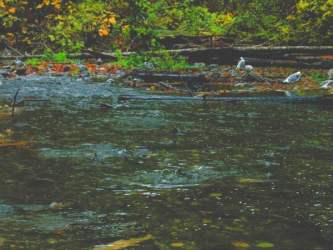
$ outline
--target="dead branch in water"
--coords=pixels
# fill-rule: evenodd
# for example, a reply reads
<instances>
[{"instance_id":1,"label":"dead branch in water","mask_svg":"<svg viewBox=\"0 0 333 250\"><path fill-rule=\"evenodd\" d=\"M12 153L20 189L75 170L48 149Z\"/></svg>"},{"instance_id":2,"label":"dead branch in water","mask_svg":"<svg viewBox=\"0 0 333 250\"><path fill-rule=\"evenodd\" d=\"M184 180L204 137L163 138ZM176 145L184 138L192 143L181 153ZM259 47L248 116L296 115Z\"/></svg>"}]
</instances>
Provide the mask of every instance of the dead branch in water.
<instances>
[{"instance_id":1,"label":"dead branch in water","mask_svg":"<svg viewBox=\"0 0 333 250\"><path fill-rule=\"evenodd\" d=\"M148 72L134 72L133 71L132 76L143 79L143 80L148 81L173 81L192 82L201 82L206 81L205 75L200 73L201 74L184 74L168 73Z\"/></svg>"},{"instance_id":2,"label":"dead branch in water","mask_svg":"<svg viewBox=\"0 0 333 250\"><path fill-rule=\"evenodd\" d=\"M17 104L17 97L20 91L20 88L18 88L14 96L12 102L12 106L11 104L12 108L11 112L12 118L14 117L16 102Z\"/></svg>"}]
</instances>

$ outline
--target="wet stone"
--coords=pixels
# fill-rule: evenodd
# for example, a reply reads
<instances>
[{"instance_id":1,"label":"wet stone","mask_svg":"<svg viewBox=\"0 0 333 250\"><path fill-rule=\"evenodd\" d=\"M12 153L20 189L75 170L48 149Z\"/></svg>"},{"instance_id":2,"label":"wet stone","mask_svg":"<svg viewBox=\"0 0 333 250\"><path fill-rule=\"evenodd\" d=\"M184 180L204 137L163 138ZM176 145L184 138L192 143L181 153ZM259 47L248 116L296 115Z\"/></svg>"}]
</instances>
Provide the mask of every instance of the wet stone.
<instances>
[{"instance_id":1,"label":"wet stone","mask_svg":"<svg viewBox=\"0 0 333 250\"><path fill-rule=\"evenodd\" d=\"M15 208L9 205L1 204L0 205L0 218L2 217L6 217L14 214L15 212Z\"/></svg>"}]
</instances>

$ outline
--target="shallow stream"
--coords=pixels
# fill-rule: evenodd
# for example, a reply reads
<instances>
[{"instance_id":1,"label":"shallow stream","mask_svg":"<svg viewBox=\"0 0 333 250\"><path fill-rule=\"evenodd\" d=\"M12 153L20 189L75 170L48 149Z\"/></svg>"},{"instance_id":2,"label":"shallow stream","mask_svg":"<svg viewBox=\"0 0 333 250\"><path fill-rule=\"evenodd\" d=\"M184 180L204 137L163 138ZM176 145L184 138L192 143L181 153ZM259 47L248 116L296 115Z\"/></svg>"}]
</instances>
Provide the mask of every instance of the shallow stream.
<instances>
[{"instance_id":1,"label":"shallow stream","mask_svg":"<svg viewBox=\"0 0 333 250\"><path fill-rule=\"evenodd\" d=\"M0 147L0 249L88 249L122 239L139 238L150 234L154 237L128 249L182 249L225 250L232 249L329 250L333 245L333 107L324 105L252 101L236 102L160 101L134 100L123 103L115 103L118 94L137 94L135 90L116 87L109 84L95 84L62 78L27 77L20 80L6 80L0 88L1 104L10 102L16 90L20 88L18 100L33 97L44 101L25 102L23 107L18 107L14 118L0 118L0 132L10 129L13 140L30 142L26 147ZM101 103L111 104L112 108L100 108Z\"/></svg>"}]
</instances>

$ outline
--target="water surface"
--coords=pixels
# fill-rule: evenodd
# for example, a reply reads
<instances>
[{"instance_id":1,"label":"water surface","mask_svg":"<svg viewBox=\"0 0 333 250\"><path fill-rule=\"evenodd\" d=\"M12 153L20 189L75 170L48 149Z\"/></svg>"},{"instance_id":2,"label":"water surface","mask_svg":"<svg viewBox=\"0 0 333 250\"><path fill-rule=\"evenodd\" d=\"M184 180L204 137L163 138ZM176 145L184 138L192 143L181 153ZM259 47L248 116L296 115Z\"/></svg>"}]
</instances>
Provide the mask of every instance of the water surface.
<instances>
[{"instance_id":1,"label":"water surface","mask_svg":"<svg viewBox=\"0 0 333 250\"><path fill-rule=\"evenodd\" d=\"M92 84L57 78L49 80L33 78L4 82L0 89L2 103L9 102L17 88L21 87L20 98L34 96L48 101L27 103L14 118L0 119L0 132L9 129L13 131L12 139L31 142L30 146L22 148L0 148L0 248L9 249L91 249L96 245L107 244L117 240L153 235L153 240L146 241L130 249L237 249L239 243L248 244L247 249L261 249L259 243L269 243L271 249L298 249L329 250L333 244L333 176L333 115L331 106L268 102L232 102L150 101L138 100L121 103L115 103L116 96L122 93L135 94L134 90L114 87L108 84ZM100 108L101 103L113 104L113 108L107 109ZM58 207L49 207L52 202L58 202Z\"/></svg>"}]
</instances>

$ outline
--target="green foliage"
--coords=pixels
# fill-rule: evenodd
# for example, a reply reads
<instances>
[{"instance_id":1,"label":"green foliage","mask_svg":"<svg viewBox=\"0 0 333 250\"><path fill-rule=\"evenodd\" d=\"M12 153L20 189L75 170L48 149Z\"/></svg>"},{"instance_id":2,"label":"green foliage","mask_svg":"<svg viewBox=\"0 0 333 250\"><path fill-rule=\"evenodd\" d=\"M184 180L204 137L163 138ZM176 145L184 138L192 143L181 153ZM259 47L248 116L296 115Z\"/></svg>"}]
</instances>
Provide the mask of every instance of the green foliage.
<instances>
[{"instance_id":1,"label":"green foliage","mask_svg":"<svg viewBox=\"0 0 333 250\"><path fill-rule=\"evenodd\" d=\"M246 1L242 0L220 1L199 1L187 0L183 1L169 0L79 0L41 0L37 1L29 0L0 0L0 27L2 37L11 45L35 52L42 52L47 46L55 51L63 51L74 52L86 47L122 49L122 51L133 50L161 49L160 41L163 37L182 35L195 36L199 35L210 36L225 36L233 39L238 43L296 44L332 44L333 38L333 0L292 0L288 1L260 0Z\"/></svg>"},{"instance_id":2,"label":"green foliage","mask_svg":"<svg viewBox=\"0 0 333 250\"><path fill-rule=\"evenodd\" d=\"M317 72L311 72L310 74L309 72L309 77L316 81L316 82L320 83L326 80L327 80L327 76L328 75Z\"/></svg>"},{"instance_id":3,"label":"green foliage","mask_svg":"<svg viewBox=\"0 0 333 250\"><path fill-rule=\"evenodd\" d=\"M36 66L44 62L64 63L73 63L73 60L69 59L68 56L67 52L62 51L62 52L55 53L51 50L50 49L46 49L43 54L42 58L30 58L25 61L25 62L27 65Z\"/></svg>"},{"instance_id":4,"label":"green foliage","mask_svg":"<svg viewBox=\"0 0 333 250\"><path fill-rule=\"evenodd\" d=\"M57 63L69 63L73 61L69 59L68 56L67 52L63 51L57 52L58 53L53 52L50 48L48 48L44 51L43 56L43 58L41 58L45 61L49 61Z\"/></svg>"},{"instance_id":5,"label":"green foliage","mask_svg":"<svg viewBox=\"0 0 333 250\"><path fill-rule=\"evenodd\" d=\"M115 64L123 68L128 69L138 68L145 69L152 67L157 70L166 71L182 70L190 68L191 66L184 57L178 56L174 56L170 55L167 51L156 51L156 55L148 54L137 54L131 55L127 57L122 56L121 52L118 50L116 53L117 60L116 60Z\"/></svg>"},{"instance_id":6,"label":"green foliage","mask_svg":"<svg viewBox=\"0 0 333 250\"><path fill-rule=\"evenodd\" d=\"M78 51L86 45L89 39L93 39L97 40L99 28L104 25L104 22L111 13L106 3L102 1L85 0L77 4L69 4L65 13L56 15L48 27L49 29L48 40L59 47L68 51Z\"/></svg>"},{"instance_id":7,"label":"green foliage","mask_svg":"<svg viewBox=\"0 0 333 250\"><path fill-rule=\"evenodd\" d=\"M56 62L57 63L64 63L69 62L69 60L67 56L67 53L65 52L57 52L59 53L55 53L52 57L52 61Z\"/></svg>"},{"instance_id":8,"label":"green foliage","mask_svg":"<svg viewBox=\"0 0 333 250\"><path fill-rule=\"evenodd\" d=\"M43 60L39 58L30 58L25 61L25 62L27 65L36 66L37 66L43 62Z\"/></svg>"}]
</instances>

